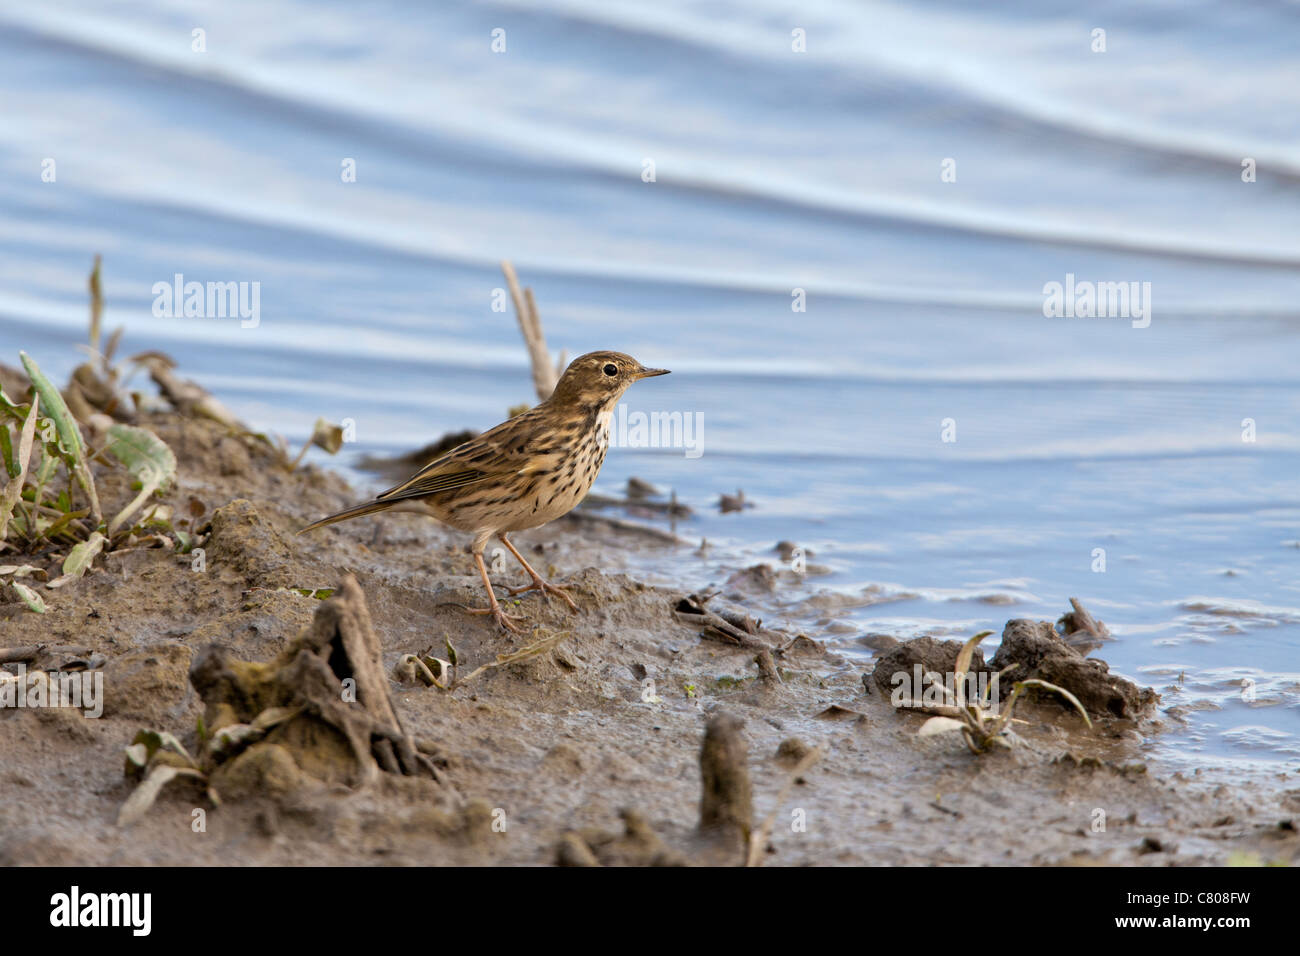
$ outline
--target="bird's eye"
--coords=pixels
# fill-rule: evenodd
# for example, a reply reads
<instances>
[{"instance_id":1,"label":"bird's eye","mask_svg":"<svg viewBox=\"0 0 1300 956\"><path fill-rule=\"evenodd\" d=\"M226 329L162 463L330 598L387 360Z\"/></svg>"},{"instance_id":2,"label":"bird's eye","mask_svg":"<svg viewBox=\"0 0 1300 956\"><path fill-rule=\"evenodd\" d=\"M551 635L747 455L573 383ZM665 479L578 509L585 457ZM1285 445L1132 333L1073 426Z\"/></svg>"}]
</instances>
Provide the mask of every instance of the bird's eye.
<instances>
[{"instance_id":1,"label":"bird's eye","mask_svg":"<svg viewBox=\"0 0 1300 956\"><path fill-rule=\"evenodd\" d=\"M604 365L603 370L604 374L611 377L617 375L618 369L616 365L611 363Z\"/></svg>"}]
</instances>

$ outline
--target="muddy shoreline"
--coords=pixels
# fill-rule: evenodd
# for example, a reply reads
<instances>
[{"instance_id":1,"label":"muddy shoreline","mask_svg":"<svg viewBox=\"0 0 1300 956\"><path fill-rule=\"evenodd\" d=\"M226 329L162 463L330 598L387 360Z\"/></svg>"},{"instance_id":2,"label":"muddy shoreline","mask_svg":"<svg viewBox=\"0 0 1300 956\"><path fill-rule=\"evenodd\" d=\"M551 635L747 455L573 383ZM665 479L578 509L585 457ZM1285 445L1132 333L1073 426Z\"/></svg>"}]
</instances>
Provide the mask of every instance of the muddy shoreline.
<instances>
[{"instance_id":1,"label":"muddy shoreline","mask_svg":"<svg viewBox=\"0 0 1300 956\"><path fill-rule=\"evenodd\" d=\"M482 601L461 537L416 514L382 514L295 538L297 527L360 498L336 473L311 466L288 472L266 444L208 418L161 410L139 416L176 453L177 479L162 500L188 517L203 556L146 546L107 552L83 578L47 594L48 612L35 615L7 594L0 608L0 646L41 646L32 670L92 659L105 680L102 718L63 708L0 710L0 863L8 865L729 863L700 834L702 741L707 723L722 713L738 717L756 824L776 813L759 859L767 865L1035 864L1191 865L1300 860L1300 841L1290 820L1300 814L1300 792L1213 785L1152 769L1140 757L1139 742L1160 727L1149 720L1101 719L1092 731L1046 702L1017 709L1019 747L975 757L953 736L917 737L924 714L897 712L860 666L788 634L777 658L765 665L753 647L708 637L676 611L684 596L610 571L626 549L680 548L664 538L574 516L518 538L528 560L574 590L581 614L527 594L516 607L536 629L565 636L547 653L488 671L449 691L397 676L401 658L455 647L461 674L527 643L455 608ZM201 653L216 643L240 661L270 662L304 631L348 574L363 592L393 707L406 734L434 745L439 778L384 773L361 785L290 767L228 782L217 807L201 787L173 783L135 824L118 827L118 813L136 785L123 768L123 751L140 729L166 731L197 753L204 705L189 673ZM133 492L110 472L101 484L106 510ZM792 765L816 747L825 752L788 787ZM493 580L519 585L523 576L507 565Z\"/></svg>"}]
</instances>

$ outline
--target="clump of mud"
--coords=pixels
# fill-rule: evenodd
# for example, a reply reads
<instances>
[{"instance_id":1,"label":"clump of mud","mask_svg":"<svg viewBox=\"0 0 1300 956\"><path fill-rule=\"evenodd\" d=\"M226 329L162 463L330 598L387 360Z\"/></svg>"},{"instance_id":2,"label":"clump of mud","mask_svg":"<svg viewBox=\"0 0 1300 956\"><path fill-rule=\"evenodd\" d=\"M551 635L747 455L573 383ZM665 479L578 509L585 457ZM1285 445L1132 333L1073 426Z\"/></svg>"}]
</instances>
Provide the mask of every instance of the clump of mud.
<instances>
[{"instance_id":1,"label":"clump of mud","mask_svg":"<svg viewBox=\"0 0 1300 956\"><path fill-rule=\"evenodd\" d=\"M919 695L922 686L921 679L926 674L946 675L954 672L963 642L952 640L945 641L924 636L896 644L876 661L872 676L877 686L888 697L904 678L909 685L916 685L915 691L909 692L907 696ZM976 649L972 656L969 672L977 677L989 675L982 653Z\"/></svg>"},{"instance_id":2,"label":"clump of mud","mask_svg":"<svg viewBox=\"0 0 1300 956\"><path fill-rule=\"evenodd\" d=\"M1015 666L1010 675L1013 680L1040 679L1064 688L1077 697L1091 716L1136 719L1150 714L1158 701L1158 695L1150 688L1142 688L1123 678L1110 674L1106 662L1085 657L1048 623L1021 619L1008 621L997 653L990 664L995 671ZM1009 681L1000 688L1004 696L1010 689Z\"/></svg>"},{"instance_id":3,"label":"clump of mud","mask_svg":"<svg viewBox=\"0 0 1300 956\"><path fill-rule=\"evenodd\" d=\"M429 756L420 752L395 712L383 668L381 645L371 623L364 595L353 577L347 576L338 592L318 607L311 625L268 665L240 661L225 647L214 644L200 650L190 670L189 679L204 703L205 726L216 742L227 742L212 780L218 793L231 791L224 781L234 778L242 792L255 793L268 787L258 785L261 771L291 762L295 772L314 784L372 784L380 771L440 780L441 774ZM267 721L268 712L277 715L271 731L255 741L245 732L234 745L226 728L253 728Z\"/></svg>"}]
</instances>

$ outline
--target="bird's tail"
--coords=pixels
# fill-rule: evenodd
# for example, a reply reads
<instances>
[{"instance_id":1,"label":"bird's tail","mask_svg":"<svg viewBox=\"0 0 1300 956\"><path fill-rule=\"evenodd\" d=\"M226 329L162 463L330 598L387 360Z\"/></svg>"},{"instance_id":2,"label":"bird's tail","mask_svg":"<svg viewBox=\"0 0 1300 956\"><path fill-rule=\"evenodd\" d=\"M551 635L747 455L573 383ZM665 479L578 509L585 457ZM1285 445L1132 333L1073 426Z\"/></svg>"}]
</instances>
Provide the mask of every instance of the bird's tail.
<instances>
[{"instance_id":1,"label":"bird's tail","mask_svg":"<svg viewBox=\"0 0 1300 956\"><path fill-rule=\"evenodd\" d=\"M391 507L394 502L388 501L375 501L350 508L318 520L301 529L296 533L300 534L342 521L384 510Z\"/></svg>"}]
</instances>

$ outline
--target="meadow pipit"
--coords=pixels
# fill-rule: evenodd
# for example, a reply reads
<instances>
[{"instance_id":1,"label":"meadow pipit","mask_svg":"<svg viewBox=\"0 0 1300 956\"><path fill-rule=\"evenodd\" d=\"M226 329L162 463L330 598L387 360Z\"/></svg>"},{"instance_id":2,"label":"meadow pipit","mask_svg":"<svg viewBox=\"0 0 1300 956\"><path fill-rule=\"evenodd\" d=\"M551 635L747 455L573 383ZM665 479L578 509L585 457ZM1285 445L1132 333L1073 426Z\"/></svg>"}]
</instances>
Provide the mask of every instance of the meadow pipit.
<instances>
[{"instance_id":1,"label":"meadow pipit","mask_svg":"<svg viewBox=\"0 0 1300 956\"><path fill-rule=\"evenodd\" d=\"M518 633L517 618L502 611L492 587L482 554L487 543L495 534L531 577L531 584L507 590L512 595L534 590L561 597L574 612L578 608L567 590L545 581L528 563L507 537L508 533L533 528L566 514L584 498L597 476L608 448L610 420L615 405L629 386L638 379L667 374L667 369L647 369L627 354L599 350L573 359L548 399L435 459L406 481L380 494L372 501L324 518L304 527L299 534L343 520L385 510L401 502L419 501L433 516L447 525L474 534L471 552L488 595L489 607L468 609L471 613L490 614L501 628Z\"/></svg>"}]
</instances>

